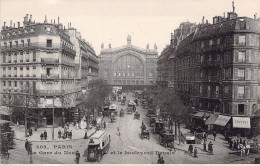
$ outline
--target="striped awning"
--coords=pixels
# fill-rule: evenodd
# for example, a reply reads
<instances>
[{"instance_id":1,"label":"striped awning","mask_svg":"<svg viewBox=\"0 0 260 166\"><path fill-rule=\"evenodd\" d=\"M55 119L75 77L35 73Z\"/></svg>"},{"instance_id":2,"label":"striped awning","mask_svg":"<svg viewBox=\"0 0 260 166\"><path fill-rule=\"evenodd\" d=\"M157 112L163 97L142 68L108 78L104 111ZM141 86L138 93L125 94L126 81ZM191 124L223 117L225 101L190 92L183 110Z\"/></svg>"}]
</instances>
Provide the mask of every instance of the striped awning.
<instances>
[{"instance_id":1,"label":"striped awning","mask_svg":"<svg viewBox=\"0 0 260 166\"><path fill-rule=\"evenodd\" d=\"M231 117L230 116L226 116L220 115L219 116L215 122L214 123L215 125L224 126L227 124Z\"/></svg>"},{"instance_id":2,"label":"striped awning","mask_svg":"<svg viewBox=\"0 0 260 166\"><path fill-rule=\"evenodd\" d=\"M215 120L216 121L218 117L218 115L213 114L206 120L205 124L207 125L211 125L214 124Z\"/></svg>"}]
</instances>

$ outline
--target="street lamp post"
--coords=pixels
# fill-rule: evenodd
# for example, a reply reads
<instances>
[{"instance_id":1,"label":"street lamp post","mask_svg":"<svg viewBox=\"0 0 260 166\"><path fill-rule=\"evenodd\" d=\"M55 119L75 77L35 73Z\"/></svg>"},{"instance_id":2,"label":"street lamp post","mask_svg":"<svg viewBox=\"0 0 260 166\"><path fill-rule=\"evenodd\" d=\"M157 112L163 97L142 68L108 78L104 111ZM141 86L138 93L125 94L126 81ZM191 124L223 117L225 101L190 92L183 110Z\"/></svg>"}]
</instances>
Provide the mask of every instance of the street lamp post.
<instances>
[{"instance_id":1,"label":"street lamp post","mask_svg":"<svg viewBox=\"0 0 260 166\"><path fill-rule=\"evenodd\" d=\"M54 140L54 100L55 96L53 96L53 106L52 104L53 108L52 112L53 116L53 120L52 131L52 140Z\"/></svg>"}]
</instances>

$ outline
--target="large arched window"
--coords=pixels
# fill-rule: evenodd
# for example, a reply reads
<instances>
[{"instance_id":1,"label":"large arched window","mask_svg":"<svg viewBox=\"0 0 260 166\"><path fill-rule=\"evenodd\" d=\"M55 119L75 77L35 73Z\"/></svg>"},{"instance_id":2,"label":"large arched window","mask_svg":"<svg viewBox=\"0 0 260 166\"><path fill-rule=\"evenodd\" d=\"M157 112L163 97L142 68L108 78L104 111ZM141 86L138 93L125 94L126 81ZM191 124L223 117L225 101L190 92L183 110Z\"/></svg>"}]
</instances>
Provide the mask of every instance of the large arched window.
<instances>
[{"instance_id":1,"label":"large arched window","mask_svg":"<svg viewBox=\"0 0 260 166\"><path fill-rule=\"evenodd\" d=\"M123 56L118 59L114 64L114 66L116 70L119 69L127 69L125 70L138 69L136 70L140 69L143 69L143 65L141 61L141 60L134 56L128 55L124 56Z\"/></svg>"}]
</instances>

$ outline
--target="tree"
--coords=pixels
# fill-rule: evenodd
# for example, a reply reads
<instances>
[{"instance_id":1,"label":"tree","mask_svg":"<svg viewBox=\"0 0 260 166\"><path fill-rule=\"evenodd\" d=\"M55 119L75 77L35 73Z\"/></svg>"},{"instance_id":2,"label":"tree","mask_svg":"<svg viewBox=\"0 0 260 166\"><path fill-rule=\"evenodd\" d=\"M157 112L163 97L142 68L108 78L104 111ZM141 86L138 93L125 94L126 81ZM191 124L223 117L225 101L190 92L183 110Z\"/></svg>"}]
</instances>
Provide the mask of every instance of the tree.
<instances>
[{"instance_id":1,"label":"tree","mask_svg":"<svg viewBox=\"0 0 260 166\"><path fill-rule=\"evenodd\" d=\"M86 96L85 94L82 98L83 103L85 107L86 108L92 111L94 117L94 111L95 109L100 108L104 105L107 97L109 97L109 96L112 91L112 90L111 86L107 84L104 80L100 79L96 80L92 80L89 82L89 86L90 90L88 92Z\"/></svg>"},{"instance_id":2,"label":"tree","mask_svg":"<svg viewBox=\"0 0 260 166\"><path fill-rule=\"evenodd\" d=\"M179 129L179 131L178 135L180 136L180 127L181 123L186 122L186 120L189 120L189 114L190 116L189 108L185 106L184 101L180 99L180 98L174 89L170 89L166 88L158 87L156 91L157 91L154 97L154 98L156 105L160 107L160 109L166 112L168 112L169 116L175 121L175 135L177 135L177 125Z\"/></svg>"},{"instance_id":3,"label":"tree","mask_svg":"<svg viewBox=\"0 0 260 166\"><path fill-rule=\"evenodd\" d=\"M11 116L13 120L18 121L24 120L25 124L25 135L27 138L28 119L28 118L33 119L39 119L40 117L39 113L35 111L35 109L37 106L39 101L38 98L37 93L30 84L24 84L19 91L20 92L13 93L9 93L9 101L8 103L9 107L12 107L12 111L13 109Z\"/></svg>"}]
</instances>

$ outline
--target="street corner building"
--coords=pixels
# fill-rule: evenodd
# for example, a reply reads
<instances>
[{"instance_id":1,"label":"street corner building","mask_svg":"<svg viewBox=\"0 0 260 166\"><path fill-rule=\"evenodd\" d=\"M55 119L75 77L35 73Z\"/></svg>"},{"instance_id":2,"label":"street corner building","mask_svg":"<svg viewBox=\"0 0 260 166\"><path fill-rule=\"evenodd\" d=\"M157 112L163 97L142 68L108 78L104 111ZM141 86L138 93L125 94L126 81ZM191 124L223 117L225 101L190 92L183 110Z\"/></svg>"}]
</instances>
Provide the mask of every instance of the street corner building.
<instances>
[{"instance_id":1,"label":"street corner building","mask_svg":"<svg viewBox=\"0 0 260 166\"><path fill-rule=\"evenodd\" d=\"M203 16L202 23L188 30L188 35L178 41L180 37L177 30L172 36L173 44L175 48L174 59L174 86L180 95L186 95L187 103L197 112L193 116L192 122L197 126L211 130L213 128L224 133L229 133L233 135L240 134L243 136L254 136L260 134L260 54L260 20L255 14L254 18L240 17L235 13L235 8L233 5L233 11L227 13L227 16L215 16L213 19L213 24L208 23ZM184 27L181 27L182 32Z\"/></svg>"},{"instance_id":2,"label":"street corner building","mask_svg":"<svg viewBox=\"0 0 260 166\"><path fill-rule=\"evenodd\" d=\"M66 28L59 22L59 16L55 24L55 18L48 23L46 15L44 23L37 23L32 20L32 16L27 14L24 18L22 27L18 21L17 28L10 20L10 26L7 26L5 21L1 31L1 49L0 68L1 72L0 79L0 94L1 105L31 109L37 112L41 118L33 120L40 126L52 125L53 121L52 109L55 109L55 125L59 125L67 121L77 120L79 113L81 104L79 98L83 91L87 89L87 84L89 80L98 78L98 59L93 48L89 43L82 39L79 33L72 27L70 22ZM17 106L19 101L27 101ZM23 100L24 96L27 99Z\"/></svg>"},{"instance_id":3,"label":"street corner building","mask_svg":"<svg viewBox=\"0 0 260 166\"><path fill-rule=\"evenodd\" d=\"M99 73L100 77L107 81L110 85L119 85L125 87L130 87L134 88L139 87L144 87L154 85L156 81L157 71L156 72L157 63L157 59L158 53L156 43L153 49L150 49L148 43L146 49L139 48L131 44L131 37L132 36L128 35L127 40L127 44L121 47L115 48L111 48L111 44L109 44L109 48L107 49L104 48L104 44L102 42L101 48L101 52L99 56L100 61L99 66Z\"/></svg>"}]
</instances>

